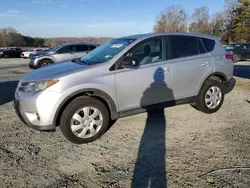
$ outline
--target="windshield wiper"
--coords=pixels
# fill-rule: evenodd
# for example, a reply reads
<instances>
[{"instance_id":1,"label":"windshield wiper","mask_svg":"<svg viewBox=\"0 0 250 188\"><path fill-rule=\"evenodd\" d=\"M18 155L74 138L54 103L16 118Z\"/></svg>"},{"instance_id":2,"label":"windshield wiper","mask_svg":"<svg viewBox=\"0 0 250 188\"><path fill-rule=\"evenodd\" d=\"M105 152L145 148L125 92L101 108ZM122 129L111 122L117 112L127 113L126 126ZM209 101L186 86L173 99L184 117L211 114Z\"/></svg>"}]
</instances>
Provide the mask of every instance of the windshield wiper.
<instances>
[{"instance_id":1,"label":"windshield wiper","mask_svg":"<svg viewBox=\"0 0 250 188\"><path fill-rule=\"evenodd\" d=\"M84 61L82 61L78 58L74 59L70 62L72 62L78 64L83 64L88 65L88 63Z\"/></svg>"},{"instance_id":2,"label":"windshield wiper","mask_svg":"<svg viewBox=\"0 0 250 188\"><path fill-rule=\"evenodd\" d=\"M89 65L87 62L79 59L79 62L83 63L81 64Z\"/></svg>"}]
</instances>

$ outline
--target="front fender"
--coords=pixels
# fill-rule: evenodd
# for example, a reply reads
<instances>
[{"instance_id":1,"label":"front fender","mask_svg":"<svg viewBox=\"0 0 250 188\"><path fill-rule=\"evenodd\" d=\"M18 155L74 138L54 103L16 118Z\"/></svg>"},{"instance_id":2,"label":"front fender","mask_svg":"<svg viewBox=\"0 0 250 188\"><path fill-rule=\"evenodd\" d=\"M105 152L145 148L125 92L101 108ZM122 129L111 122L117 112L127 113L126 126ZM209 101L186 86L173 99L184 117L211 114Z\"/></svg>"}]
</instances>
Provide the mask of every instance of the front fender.
<instances>
[{"instance_id":1,"label":"front fender","mask_svg":"<svg viewBox=\"0 0 250 188\"><path fill-rule=\"evenodd\" d=\"M90 96L92 95L103 99L108 105L111 115L111 119L116 119L118 118L117 105L115 98L115 93L112 92L112 89L110 89L106 86L104 86L99 84L95 84L91 83L93 84L87 84L79 85L69 89L63 93L59 100L57 101L55 106L54 107L53 112L55 112L54 119L54 121L52 122L56 123L57 121L58 116L61 114L63 109L65 108L69 101L70 101L76 97L89 94Z\"/></svg>"},{"instance_id":2,"label":"front fender","mask_svg":"<svg viewBox=\"0 0 250 188\"><path fill-rule=\"evenodd\" d=\"M38 60L38 65L41 61L45 60L49 60L55 62L55 59L53 57L49 56L41 56L43 57L39 57Z\"/></svg>"}]
</instances>

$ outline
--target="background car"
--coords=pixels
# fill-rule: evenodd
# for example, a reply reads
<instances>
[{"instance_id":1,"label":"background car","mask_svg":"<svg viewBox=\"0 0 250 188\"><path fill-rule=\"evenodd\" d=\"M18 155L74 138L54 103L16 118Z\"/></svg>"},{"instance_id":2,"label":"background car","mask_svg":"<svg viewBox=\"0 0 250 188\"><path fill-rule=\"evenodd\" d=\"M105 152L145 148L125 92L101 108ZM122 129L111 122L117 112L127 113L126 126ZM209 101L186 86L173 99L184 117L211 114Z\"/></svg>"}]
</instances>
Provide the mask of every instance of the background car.
<instances>
[{"instance_id":1,"label":"background car","mask_svg":"<svg viewBox=\"0 0 250 188\"><path fill-rule=\"evenodd\" d=\"M96 44L80 43L79 43L68 43L59 46L47 52L37 55L31 56L31 59L29 65L30 68L37 68L49 65L55 63L64 61L69 60L80 58L85 55L89 52L96 48L96 47L100 45Z\"/></svg>"},{"instance_id":2,"label":"background car","mask_svg":"<svg viewBox=\"0 0 250 188\"><path fill-rule=\"evenodd\" d=\"M44 49L31 49L33 50L24 51L21 53L21 57L24 58L30 58L32 54L39 53L45 51Z\"/></svg>"},{"instance_id":3,"label":"background car","mask_svg":"<svg viewBox=\"0 0 250 188\"><path fill-rule=\"evenodd\" d=\"M225 49L226 51L234 56L234 58L236 61L240 61L248 59L250 59L250 43L232 43L225 47Z\"/></svg>"},{"instance_id":4,"label":"background car","mask_svg":"<svg viewBox=\"0 0 250 188\"><path fill-rule=\"evenodd\" d=\"M45 49L38 51L35 52L30 54L30 58L33 58L37 56L49 53L53 48L47 48L49 49Z\"/></svg>"},{"instance_id":5,"label":"background car","mask_svg":"<svg viewBox=\"0 0 250 188\"><path fill-rule=\"evenodd\" d=\"M22 49L18 47L10 47L5 49L0 53L0 57L3 58L15 58L20 57L21 53L22 53Z\"/></svg>"},{"instance_id":6,"label":"background car","mask_svg":"<svg viewBox=\"0 0 250 188\"><path fill-rule=\"evenodd\" d=\"M27 50L29 51L24 51L21 53L21 57L24 58L28 58L31 56L29 55L35 52L34 50Z\"/></svg>"}]
</instances>

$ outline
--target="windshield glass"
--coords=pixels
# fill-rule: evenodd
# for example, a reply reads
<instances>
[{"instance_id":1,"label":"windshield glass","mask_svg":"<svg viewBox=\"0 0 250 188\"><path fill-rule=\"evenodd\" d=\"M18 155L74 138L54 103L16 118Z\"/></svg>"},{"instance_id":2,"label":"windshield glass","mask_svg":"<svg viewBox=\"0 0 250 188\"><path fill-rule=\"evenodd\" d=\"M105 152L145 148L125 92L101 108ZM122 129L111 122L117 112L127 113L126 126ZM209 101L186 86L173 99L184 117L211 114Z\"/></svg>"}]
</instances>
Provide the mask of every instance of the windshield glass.
<instances>
[{"instance_id":1,"label":"windshield glass","mask_svg":"<svg viewBox=\"0 0 250 188\"><path fill-rule=\"evenodd\" d=\"M226 48L224 49L229 50L233 50L235 47L233 45L229 45L224 47Z\"/></svg>"},{"instance_id":2,"label":"windshield glass","mask_svg":"<svg viewBox=\"0 0 250 188\"><path fill-rule=\"evenodd\" d=\"M112 58L120 52L126 47L134 41L136 41L132 39L114 39L98 47L97 48L81 58L81 61L86 63L90 65L93 64L102 63L112 59Z\"/></svg>"},{"instance_id":3,"label":"windshield glass","mask_svg":"<svg viewBox=\"0 0 250 188\"><path fill-rule=\"evenodd\" d=\"M50 52L54 52L63 47L64 46L66 45L60 45L56 47L51 49Z\"/></svg>"},{"instance_id":4,"label":"windshield glass","mask_svg":"<svg viewBox=\"0 0 250 188\"><path fill-rule=\"evenodd\" d=\"M233 49L237 48L241 46L241 44L231 44L227 46L231 48Z\"/></svg>"}]
</instances>

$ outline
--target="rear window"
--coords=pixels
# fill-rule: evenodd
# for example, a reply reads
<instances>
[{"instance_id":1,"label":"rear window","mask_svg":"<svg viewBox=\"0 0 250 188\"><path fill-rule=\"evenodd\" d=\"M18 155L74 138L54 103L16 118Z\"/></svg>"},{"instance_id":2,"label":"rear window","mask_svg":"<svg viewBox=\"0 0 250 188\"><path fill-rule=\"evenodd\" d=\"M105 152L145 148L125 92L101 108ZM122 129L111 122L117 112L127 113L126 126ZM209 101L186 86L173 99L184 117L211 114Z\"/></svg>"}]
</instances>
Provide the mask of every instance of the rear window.
<instances>
[{"instance_id":1,"label":"rear window","mask_svg":"<svg viewBox=\"0 0 250 188\"><path fill-rule=\"evenodd\" d=\"M209 52L213 51L215 45L215 41L210 39L202 38L201 38L207 50L207 52Z\"/></svg>"}]
</instances>

